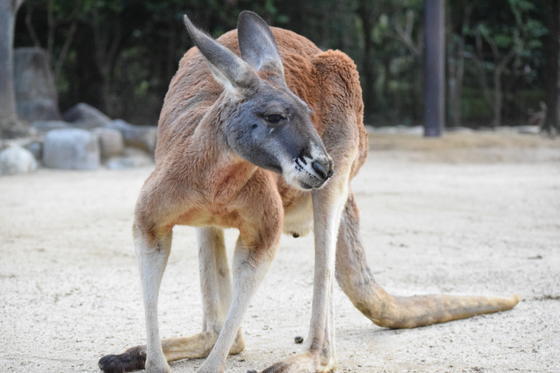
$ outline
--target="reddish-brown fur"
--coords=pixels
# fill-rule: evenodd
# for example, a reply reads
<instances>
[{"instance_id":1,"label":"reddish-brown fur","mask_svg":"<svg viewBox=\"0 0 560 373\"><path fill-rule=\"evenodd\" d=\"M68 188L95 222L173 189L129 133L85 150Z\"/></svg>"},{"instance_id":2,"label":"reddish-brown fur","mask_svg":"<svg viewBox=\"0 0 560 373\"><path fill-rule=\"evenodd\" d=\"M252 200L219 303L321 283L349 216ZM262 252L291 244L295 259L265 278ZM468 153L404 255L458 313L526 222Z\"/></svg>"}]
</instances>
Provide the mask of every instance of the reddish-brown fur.
<instances>
[{"instance_id":1,"label":"reddish-brown fur","mask_svg":"<svg viewBox=\"0 0 560 373\"><path fill-rule=\"evenodd\" d=\"M278 215L297 201L306 193L288 186L280 175L257 167L232 154L224 156L216 123L204 123L203 119L219 98L224 88L213 79L206 60L196 48L191 48L183 57L165 98L158 126L158 143L156 153L156 169L147 181L137 207L137 222L157 235L170 229L174 224L195 225L213 224L228 227L243 228L243 210L251 209L250 215L267 219L278 219L277 215L270 216L276 206ZM278 28L272 28L284 65L286 81L290 89L306 102L313 110L312 121L319 134L353 132L357 131L355 147L359 147L359 156L354 163L352 174L356 174L367 154L367 136L362 122L363 112L360 83L355 64L348 56L338 51L323 52L307 39L293 32ZM218 41L239 55L237 32L233 30L220 37ZM345 118L352 117L355 122L331 120L337 111ZM257 206L267 206L267 212L256 213L252 210ZM198 143L193 141L194 134L198 131L206 136L197 136ZM214 106L216 116L220 116L220 108ZM261 74L261 78L266 78L266 74Z\"/></svg>"},{"instance_id":2,"label":"reddish-brown fur","mask_svg":"<svg viewBox=\"0 0 560 373\"><path fill-rule=\"evenodd\" d=\"M265 373L307 372L331 372L334 368L332 329L327 281L332 285L333 263L329 259L336 242L336 277L341 287L358 309L376 324L393 328L409 328L510 309L518 303L518 298L463 297L442 295L413 297L393 297L377 285L366 262L364 249L359 239L359 213L348 183L364 163L367 153L367 136L363 123L363 107L357 67L348 56L338 51L322 51L304 37L283 29L271 28L283 61L286 82L289 88L313 109L312 122L334 164L335 173L325 188L313 192L313 222L315 227L316 259L314 290L314 300L309 351L269 367ZM292 208L305 207L311 193L297 190L288 185L280 175L255 166L234 153L226 144L220 123L236 104L228 96L222 94L223 87L214 80L206 59L193 47L183 57L166 96L159 122L155 169L143 186L136 208L135 233L143 240L139 247L140 259L161 264L168 254L171 232L174 225L234 227L240 230L239 249L250 252L244 263L256 268L261 263L270 261L282 231L285 216ZM167 373L166 362L158 361L164 355L165 360L207 356L218 339L217 331L205 327L202 333L191 337L162 340L162 354L157 353L161 342L155 334L147 348L139 345L122 354L105 356L99 363L105 371L140 368L145 362L152 365L148 370ZM239 56L236 30L223 35L217 40ZM237 334L234 342L221 349L223 360L228 353L237 353L244 349L242 334ZM222 361L215 358L203 372L223 371ZM151 307L149 337L157 327L156 308ZM224 251L222 238L201 249ZM260 78L274 83L274 71L259 71ZM147 266L148 286L159 281ZM155 297L157 305L157 289L152 288L145 306ZM227 321L220 329L237 333L238 326L227 328ZM343 206L340 223L336 220L337 208ZM222 258L220 270L227 272L227 261Z\"/></svg>"}]
</instances>

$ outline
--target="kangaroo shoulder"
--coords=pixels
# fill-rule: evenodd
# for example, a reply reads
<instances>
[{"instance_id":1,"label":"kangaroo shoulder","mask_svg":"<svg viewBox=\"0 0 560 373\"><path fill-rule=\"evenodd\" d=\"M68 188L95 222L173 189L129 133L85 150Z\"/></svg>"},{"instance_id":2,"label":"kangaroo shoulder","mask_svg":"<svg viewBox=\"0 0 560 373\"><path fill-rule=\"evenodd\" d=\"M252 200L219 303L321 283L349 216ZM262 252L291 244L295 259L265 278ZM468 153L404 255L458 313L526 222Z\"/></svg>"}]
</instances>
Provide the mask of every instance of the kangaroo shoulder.
<instances>
[{"instance_id":1,"label":"kangaroo shoulder","mask_svg":"<svg viewBox=\"0 0 560 373\"><path fill-rule=\"evenodd\" d=\"M361 100L361 90L358 71L355 63L348 55L338 50L327 50L316 55L312 58L313 72L315 80L325 88L331 86L332 89L342 89L354 96L358 96Z\"/></svg>"}]
</instances>

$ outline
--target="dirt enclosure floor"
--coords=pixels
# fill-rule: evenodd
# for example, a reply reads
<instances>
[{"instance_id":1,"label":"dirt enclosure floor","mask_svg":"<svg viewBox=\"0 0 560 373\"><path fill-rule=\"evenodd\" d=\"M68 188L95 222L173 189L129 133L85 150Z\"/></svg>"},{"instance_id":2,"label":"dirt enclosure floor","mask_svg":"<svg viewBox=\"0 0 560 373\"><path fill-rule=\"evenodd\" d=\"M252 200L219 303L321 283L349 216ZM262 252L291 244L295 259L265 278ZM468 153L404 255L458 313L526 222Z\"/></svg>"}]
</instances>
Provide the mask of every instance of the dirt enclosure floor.
<instances>
[{"instance_id":1,"label":"dirt enclosure floor","mask_svg":"<svg viewBox=\"0 0 560 373\"><path fill-rule=\"evenodd\" d=\"M376 327L357 311L338 288L335 292L338 372L560 372L560 140L545 140L536 135L521 135L511 132L453 133L440 140L424 140L412 134L374 133L369 160L352 184L361 210L362 237L368 249L368 259L378 281L389 291L401 295L440 293L494 295L519 294L525 299L512 311L411 330L390 330ZM143 311L131 235L131 217L136 196L150 169L123 171L67 172L43 169L33 174L0 178L0 372L95 372L101 355L118 352L144 341ZM284 237L277 257L244 320L246 351L228 359L228 372L245 372L250 369L262 369L300 350L293 337L307 335L312 291L313 248L311 237L299 238ZM160 304L161 335L167 337L198 333L202 320L194 229L179 226L175 230L173 250L163 283ZM194 372L202 360L172 363L174 372ZM228 231L227 240L231 249L236 232Z\"/></svg>"}]
</instances>

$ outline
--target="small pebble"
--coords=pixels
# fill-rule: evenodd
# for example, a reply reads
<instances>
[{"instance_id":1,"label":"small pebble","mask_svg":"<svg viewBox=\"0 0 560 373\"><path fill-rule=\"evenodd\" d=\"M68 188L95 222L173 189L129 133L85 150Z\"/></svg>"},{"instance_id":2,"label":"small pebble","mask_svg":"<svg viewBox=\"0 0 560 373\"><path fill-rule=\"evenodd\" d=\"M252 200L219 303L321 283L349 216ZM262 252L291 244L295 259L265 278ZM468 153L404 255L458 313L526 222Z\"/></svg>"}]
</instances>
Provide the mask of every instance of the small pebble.
<instances>
[{"instance_id":1,"label":"small pebble","mask_svg":"<svg viewBox=\"0 0 560 373\"><path fill-rule=\"evenodd\" d=\"M300 336L296 336L294 339L294 342L297 344L302 344L304 340L304 338Z\"/></svg>"},{"instance_id":2,"label":"small pebble","mask_svg":"<svg viewBox=\"0 0 560 373\"><path fill-rule=\"evenodd\" d=\"M249 370L245 373L259 373L255 370Z\"/></svg>"}]
</instances>

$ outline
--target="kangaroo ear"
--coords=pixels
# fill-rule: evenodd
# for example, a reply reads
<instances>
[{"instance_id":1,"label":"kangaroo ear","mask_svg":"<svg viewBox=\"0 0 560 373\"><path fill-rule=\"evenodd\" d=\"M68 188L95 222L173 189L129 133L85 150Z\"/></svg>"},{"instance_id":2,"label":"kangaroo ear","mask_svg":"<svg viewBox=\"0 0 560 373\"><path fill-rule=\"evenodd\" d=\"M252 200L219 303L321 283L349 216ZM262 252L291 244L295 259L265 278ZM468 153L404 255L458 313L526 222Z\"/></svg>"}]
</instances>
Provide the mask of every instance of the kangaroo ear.
<instances>
[{"instance_id":1,"label":"kangaroo ear","mask_svg":"<svg viewBox=\"0 0 560 373\"><path fill-rule=\"evenodd\" d=\"M227 89L235 91L254 88L258 83L258 76L247 63L227 48L194 26L185 13L184 20L186 28L193 42L203 55L208 61L211 70L216 79Z\"/></svg>"},{"instance_id":2,"label":"kangaroo ear","mask_svg":"<svg viewBox=\"0 0 560 373\"><path fill-rule=\"evenodd\" d=\"M249 11L244 11L239 14L237 27L238 33L238 40L242 58L250 64L257 71L266 69L270 69L274 73L279 74L282 79L284 78L283 66L281 58L278 51L275 39L268 25L260 16L253 12Z\"/></svg>"}]
</instances>

